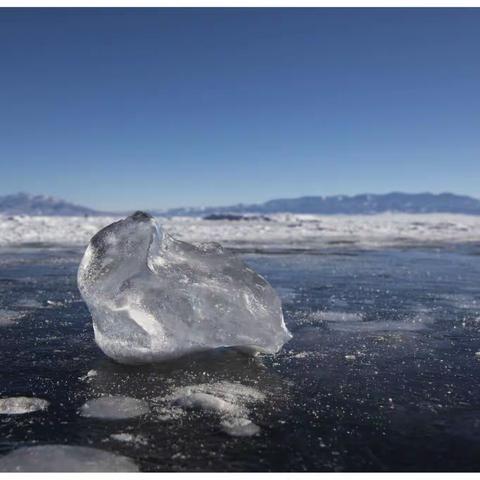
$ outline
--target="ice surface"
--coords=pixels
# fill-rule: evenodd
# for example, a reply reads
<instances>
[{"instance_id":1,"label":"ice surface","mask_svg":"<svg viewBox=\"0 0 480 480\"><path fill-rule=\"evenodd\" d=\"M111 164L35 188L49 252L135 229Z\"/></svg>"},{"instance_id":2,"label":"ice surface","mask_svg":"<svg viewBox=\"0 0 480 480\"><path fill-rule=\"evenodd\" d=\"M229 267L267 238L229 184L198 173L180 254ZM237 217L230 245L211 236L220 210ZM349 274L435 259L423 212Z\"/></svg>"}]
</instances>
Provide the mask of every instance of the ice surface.
<instances>
[{"instance_id":1,"label":"ice surface","mask_svg":"<svg viewBox=\"0 0 480 480\"><path fill-rule=\"evenodd\" d=\"M232 436L252 436L258 434L260 431L260 427L252 422L252 421L246 418L231 417L225 419L221 422L221 426L224 432Z\"/></svg>"},{"instance_id":2,"label":"ice surface","mask_svg":"<svg viewBox=\"0 0 480 480\"><path fill-rule=\"evenodd\" d=\"M120 432L122 433L111 434L110 437L112 439L120 442L134 444L134 445L143 446L148 444L148 440L144 437L141 435L135 435L130 433L124 432Z\"/></svg>"},{"instance_id":3,"label":"ice surface","mask_svg":"<svg viewBox=\"0 0 480 480\"><path fill-rule=\"evenodd\" d=\"M348 312L326 311L318 311L310 315L309 319L314 320L324 321L331 322L341 322L358 321L362 321L364 317L362 313L356 312Z\"/></svg>"},{"instance_id":4,"label":"ice surface","mask_svg":"<svg viewBox=\"0 0 480 480\"><path fill-rule=\"evenodd\" d=\"M424 330L432 326L434 319L426 313L422 314L416 314L403 320L381 321L357 321L333 322L330 326L331 329L338 331L355 332L376 332L381 331L390 332L396 332L407 331L411 332Z\"/></svg>"},{"instance_id":5,"label":"ice surface","mask_svg":"<svg viewBox=\"0 0 480 480\"><path fill-rule=\"evenodd\" d=\"M26 298L19 300L16 304L17 307L27 308L30 309L43 308L43 305L37 300L33 298Z\"/></svg>"},{"instance_id":6,"label":"ice surface","mask_svg":"<svg viewBox=\"0 0 480 480\"><path fill-rule=\"evenodd\" d=\"M81 416L88 417L99 418L109 420L116 420L132 418L148 413L149 409L147 402L130 397L120 396L111 396L107 397L103 397L87 401L81 408L80 411Z\"/></svg>"},{"instance_id":7,"label":"ice surface","mask_svg":"<svg viewBox=\"0 0 480 480\"><path fill-rule=\"evenodd\" d=\"M96 342L107 356L124 363L138 363L164 360L181 356L189 353L221 347L237 347L265 353L276 353L291 336L285 327L280 299L269 283L247 266L236 256L215 243L192 245L175 239L161 229L152 216L139 212L132 216L108 226L93 237L85 253L78 271L78 283L80 291L92 314Z\"/></svg>"},{"instance_id":8,"label":"ice surface","mask_svg":"<svg viewBox=\"0 0 480 480\"><path fill-rule=\"evenodd\" d=\"M169 422L167 421L177 420L184 416L185 412L182 408L172 405L166 406L160 406L155 409L155 417L157 420L164 421ZM160 402L165 399L156 399Z\"/></svg>"},{"instance_id":9,"label":"ice surface","mask_svg":"<svg viewBox=\"0 0 480 480\"><path fill-rule=\"evenodd\" d=\"M221 421L220 425L223 431L232 436L249 436L257 434L261 429L249 419L250 414L249 405L265 401L265 395L261 392L253 388L237 383L223 381L211 383L193 385L177 388L168 396L166 400L185 409L196 409L216 414L220 417Z\"/></svg>"},{"instance_id":10,"label":"ice surface","mask_svg":"<svg viewBox=\"0 0 480 480\"><path fill-rule=\"evenodd\" d=\"M15 450L0 458L0 472L137 472L138 468L129 458L98 449L87 447L60 445L43 445L45 446L23 447Z\"/></svg>"},{"instance_id":11,"label":"ice surface","mask_svg":"<svg viewBox=\"0 0 480 480\"><path fill-rule=\"evenodd\" d=\"M208 393L198 392L188 392L186 395L177 397L176 404L185 408L197 408L203 410L215 412L223 414L234 414L237 408L236 405Z\"/></svg>"},{"instance_id":12,"label":"ice surface","mask_svg":"<svg viewBox=\"0 0 480 480\"><path fill-rule=\"evenodd\" d=\"M16 324L17 320L21 319L24 315L23 313L5 309L0 309L0 327L12 326Z\"/></svg>"},{"instance_id":13,"label":"ice surface","mask_svg":"<svg viewBox=\"0 0 480 480\"><path fill-rule=\"evenodd\" d=\"M40 398L26 397L11 397L7 398L0 398L0 415L11 415L24 414L47 409L49 405L48 401Z\"/></svg>"}]
</instances>

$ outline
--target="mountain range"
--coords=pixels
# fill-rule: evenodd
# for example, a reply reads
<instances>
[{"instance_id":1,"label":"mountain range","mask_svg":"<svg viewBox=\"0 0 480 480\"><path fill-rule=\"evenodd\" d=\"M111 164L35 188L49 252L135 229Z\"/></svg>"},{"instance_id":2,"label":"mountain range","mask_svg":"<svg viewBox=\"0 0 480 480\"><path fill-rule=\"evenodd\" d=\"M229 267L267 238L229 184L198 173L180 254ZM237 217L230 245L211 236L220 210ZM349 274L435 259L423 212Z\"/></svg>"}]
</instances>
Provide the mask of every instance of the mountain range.
<instances>
[{"instance_id":1,"label":"mountain range","mask_svg":"<svg viewBox=\"0 0 480 480\"><path fill-rule=\"evenodd\" d=\"M224 214L256 214L291 213L316 214L372 214L386 212L419 213L456 213L480 215L480 200L472 197L447 193L436 194L428 193L420 193L416 194L396 192L384 194L362 194L351 196L342 195L328 196L310 196L288 199L276 199L257 204L239 204L230 206L191 208L178 208L166 210L146 210L155 215L170 216L204 216ZM126 212L103 212L48 196L20 193L0 196L0 214L7 215L83 216L88 215L120 215Z\"/></svg>"},{"instance_id":2,"label":"mountain range","mask_svg":"<svg viewBox=\"0 0 480 480\"><path fill-rule=\"evenodd\" d=\"M436 194L428 193L420 193L416 194L396 192L384 194L362 194L351 196L342 195L328 196L310 196L288 199L276 199L258 204L241 204L223 207L187 208L170 209L165 212L154 212L160 214L174 216L225 214L243 214L247 213L256 214L291 213L314 214L372 214L386 212L419 213L445 213L480 214L480 200L472 197L447 193Z\"/></svg>"}]
</instances>

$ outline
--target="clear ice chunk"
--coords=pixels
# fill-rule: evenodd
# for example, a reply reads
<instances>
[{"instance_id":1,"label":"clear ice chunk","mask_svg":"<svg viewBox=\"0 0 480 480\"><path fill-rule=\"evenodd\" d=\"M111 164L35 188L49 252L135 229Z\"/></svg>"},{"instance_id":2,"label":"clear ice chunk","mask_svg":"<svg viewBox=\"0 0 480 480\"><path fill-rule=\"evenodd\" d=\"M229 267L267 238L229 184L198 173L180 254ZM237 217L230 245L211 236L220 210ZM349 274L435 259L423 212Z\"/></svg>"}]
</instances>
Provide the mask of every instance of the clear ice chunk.
<instances>
[{"instance_id":1,"label":"clear ice chunk","mask_svg":"<svg viewBox=\"0 0 480 480\"><path fill-rule=\"evenodd\" d=\"M291 336L284 323L280 298L268 282L245 264L235 255L226 251L217 243L193 245L173 238L159 226L154 218L142 212L137 213L105 227L92 238L82 259L78 273L79 289L92 315L96 343L106 355L122 363L144 363L166 360L194 352L222 347L237 347L250 352L276 353Z\"/></svg>"}]
</instances>

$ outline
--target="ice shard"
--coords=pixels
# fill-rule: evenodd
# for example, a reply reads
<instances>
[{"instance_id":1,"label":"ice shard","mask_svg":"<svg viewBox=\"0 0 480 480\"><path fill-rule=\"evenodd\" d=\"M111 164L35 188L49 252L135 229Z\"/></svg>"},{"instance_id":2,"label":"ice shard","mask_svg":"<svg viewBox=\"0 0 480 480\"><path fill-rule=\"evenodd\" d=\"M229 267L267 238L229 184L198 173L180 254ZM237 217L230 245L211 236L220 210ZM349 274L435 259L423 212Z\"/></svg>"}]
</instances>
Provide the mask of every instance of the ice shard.
<instances>
[{"instance_id":1,"label":"ice shard","mask_svg":"<svg viewBox=\"0 0 480 480\"><path fill-rule=\"evenodd\" d=\"M175 239L162 229L154 218L142 212L137 213L105 227L92 238L82 259L78 273L78 283L80 291L91 312L96 342L106 355L122 363L144 363L166 360L194 352L223 347L238 347L251 352L276 353L291 336L284 323L280 299L269 283L249 267L237 256L225 250L217 243L191 244Z\"/></svg>"}]
</instances>

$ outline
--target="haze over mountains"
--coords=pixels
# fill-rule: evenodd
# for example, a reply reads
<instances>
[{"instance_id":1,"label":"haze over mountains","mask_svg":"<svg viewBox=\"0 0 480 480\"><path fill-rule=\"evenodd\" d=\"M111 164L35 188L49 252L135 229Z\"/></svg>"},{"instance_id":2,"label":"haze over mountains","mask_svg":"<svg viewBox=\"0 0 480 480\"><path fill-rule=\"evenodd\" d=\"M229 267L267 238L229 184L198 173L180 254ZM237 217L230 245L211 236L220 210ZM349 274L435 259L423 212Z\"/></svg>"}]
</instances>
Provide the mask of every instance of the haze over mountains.
<instances>
[{"instance_id":1,"label":"haze over mountains","mask_svg":"<svg viewBox=\"0 0 480 480\"><path fill-rule=\"evenodd\" d=\"M411 194L409 193L393 192L386 194L363 194L351 196L342 195L328 196L308 196L290 199L276 199L258 204L240 204L222 207L178 208L166 210L145 209L153 214L167 216L205 216L215 214L264 214L283 213L316 214L371 214L387 212L418 213L455 213L480 215L480 200L472 197L447 193L436 194L426 193ZM31 195L24 193L0 196L0 214L7 215L64 216L105 215L123 214L126 212L103 212L71 203L64 200L42 195Z\"/></svg>"}]
</instances>

